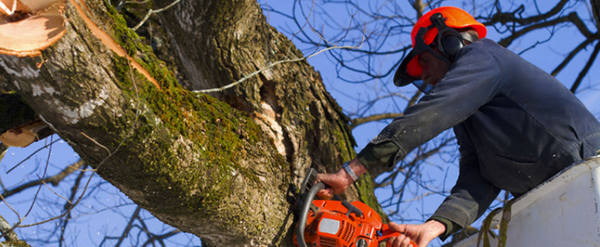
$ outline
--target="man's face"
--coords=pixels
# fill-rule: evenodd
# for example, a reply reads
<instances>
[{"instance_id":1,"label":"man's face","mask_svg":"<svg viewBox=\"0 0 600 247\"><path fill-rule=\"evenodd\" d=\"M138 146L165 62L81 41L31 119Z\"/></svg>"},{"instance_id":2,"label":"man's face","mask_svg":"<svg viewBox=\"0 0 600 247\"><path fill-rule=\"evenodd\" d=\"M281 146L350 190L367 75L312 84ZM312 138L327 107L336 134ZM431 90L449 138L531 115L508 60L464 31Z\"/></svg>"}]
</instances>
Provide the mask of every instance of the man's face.
<instances>
[{"instance_id":1,"label":"man's face","mask_svg":"<svg viewBox=\"0 0 600 247\"><path fill-rule=\"evenodd\" d=\"M426 51L418 55L418 61L422 69L421 80L428 84L432 85L436 85L444 77L448 70L448 66L446 62L442 60L437 58L431 53ZM436 54L443 57L443 56L439 51L437 47L433 48L433 50Z\"/></svg>"}]
</instances>

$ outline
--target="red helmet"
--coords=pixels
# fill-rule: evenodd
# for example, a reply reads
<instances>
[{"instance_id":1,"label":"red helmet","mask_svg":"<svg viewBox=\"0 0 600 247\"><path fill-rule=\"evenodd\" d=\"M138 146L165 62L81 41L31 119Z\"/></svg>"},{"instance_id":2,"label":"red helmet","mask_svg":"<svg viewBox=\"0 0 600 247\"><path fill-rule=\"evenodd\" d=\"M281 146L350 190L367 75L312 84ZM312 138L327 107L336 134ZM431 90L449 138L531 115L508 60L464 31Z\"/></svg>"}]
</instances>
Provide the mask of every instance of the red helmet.
<instances>
[{"instance_id":1,"label":"red helmet","mask_svg":"<svg viewBox=\"0 0 600 247\"><path fill-rule=\"evenodd\" d=\"M416 40L420 30L424 29L427 30L423 35L422 39L425 45L429 45L436 39L439 30L435 27L431 20L431 16L439 12L443 17L445 21L445 25L450 28L457 29L464 29L469 28L474 30L478 33L479 38L483 38L487 35L487 30L485 26L477 21L468 13L460 8L447 6L436 8L428 12L420 18L412 29L411 36L413 51L406 57L407 61L403 61L394 78L394 81L397 86L404 86L413 81L407 80L397 81L401 75L406 76L416 79L420 78L422 72L422 68L418 62L417 55L413 52L418 45Z\"/></svg>"}]
</instances>

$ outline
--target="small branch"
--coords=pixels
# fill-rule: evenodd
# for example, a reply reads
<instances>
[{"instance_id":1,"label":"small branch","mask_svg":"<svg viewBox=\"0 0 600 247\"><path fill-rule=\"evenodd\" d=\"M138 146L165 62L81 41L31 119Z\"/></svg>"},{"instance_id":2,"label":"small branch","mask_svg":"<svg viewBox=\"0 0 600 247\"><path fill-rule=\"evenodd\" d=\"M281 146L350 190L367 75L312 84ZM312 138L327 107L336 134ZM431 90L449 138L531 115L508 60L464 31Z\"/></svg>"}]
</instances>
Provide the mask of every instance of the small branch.
<instances>
[{"instance_id":1,"label":"small branch","mask_svg":"<svg viewBox=\"0 0 600 247\"><path fill-rule=\"evenodd\" d=\"M182 0L176 0L169 5L163 8L155 10L149 10L145 17L144 18L139 24L132 28L131 29L135 31L141 27L149 18L152 14L159 13L166 10L170 8L181 1Z\"/></svg>"},{"instance_id":2,"label":"small branch","mask_svg":"<svg viewBox=\"0 0 600 247\"><path fill-rule=\"evenodd\" d=\"M568 56L554 69L551 73L552 76L555 76L565 68L578 53L592 43L595 39L588 38L578 46L570 52Z\"/></svg>"},{"instance_id":3,"label":"small branch","mask_svg":"<svg viewBox=\"0 0 600 247\"><path fill-rule=\"evenodd\" d=\"M65 217L65 219L62 223L61 232L59 240L59 247L63 244L65 238L65 234L69 221L71 218L72 202L76 197L79 186L81 182L85 176L85 171L81 171L77 177L74 184L71 188L71 195L64 207L65 211L69 212L68 213Z\"/></svg>"},{"instance_id":4,"label":"small branch","mask_svg":"<svg viewBox=\"0 0 600 247\"><path fill-rule=\"evenodd\" d=\"M0 215L0 231L3 235L7 242L8 241L19 241L19 239L15 232L13 231L13 227L7 222L5 218Z\"/></svg>"},{"instance_id":5,"label":"small branch","mask_svg":"<svg viewBox=\"0 0 600 247\"><path fill-rule=\"evenodd\" d=\"M497 23L505 24L511 22L517 23L521 25L526 25L538 22L545 22L549 18L561 12L565 6L569 1L567 0L562 0L555 5L552 9L545 13L525 18L519 18L524 10L524 6L520 5L515 11L511 12L499 12L488 18L489 21L483 24L487 26L496 24Z\"/></svg>"},{"instance_id":6,"label":"small branch","mask_svg":"<svg viewBox=\"0 0 600 247\"><path fill-rule=\"evenodd\" d=\"M5 145L1 143L0 144L0 162L3 159L8 149L9 148Z\"/></svg>"},{"instance_id":7,"label":"small branch","mask_svg":"<svg viewBox=\"0 0 600 247\"><path fill-rule=\"evenodd\" d=\"M155 241L158 241L162 246L166 246L165 245L163 240L173 236L182 232L180 231L182 230L176 229L162 235L154 235L152 234L148 239L142 246L148 246Z\"/></svg>"},{"instance_id":8,"label":"small branch","mask_svg":"<svg viewBox=\"0 0 600 247\"><path fill-rule=\"evenodd\" d=\"M580 73L574 83L570 90L571 90L574 94L581 83L581 82L585 76L586 76L597 57L599 52L600 52L600 42L598 42L595 47L595 48L587 62L585 66Z\"/></svg>"},{"instance_id":9,"label":"small branch","mask_svg":"<svg viewBox=\"0 0 600 247\"><path fill-rule=\"evenodd\" d=\"M10 173L10 172L29 159L39 152L44 149L53 146L51 145L63 139L60 138L40 148L34 152L17 164L7 171L6 174Z\"/></svg>"},{"instance_id":10,"label":"small branch","mask_svg":"<svg viewBox=\"0 0 600 247\"><path fill-rule=\"evenodd\" d=\"M203 94L217 92L221 92L225 90L233 87L262 72L272 68L277 65L285 63L292 63L302 61L311 58L320 54L327 51L334 49L353 49L358 48L353 46L343 46L339 47L334 45L333 47L329 47L307 56L299 58L284 60L278 61L260 69L246 76L235 82L219 88L208 89L202 90L196 90L191 92L198 94Z\"/></svg>"},{"instance_id":11,"label":"small branch","mask_svg":"<svg viewBox=\"0 0 600 247\"><path fill-rule=\"evenodd\" d=\"M38 185L46 183L50 183L54 186L58 186L61 181L68 175L72 173L78 169L82 167L85 162L81 160L66 168L59 173L54 176L47 178L29 182L11 190L3 192L2 196L6 198L23 191L29 188L34 187Z\"/></svg>"},{"instance_id":12,"label":"small branch","mask_svg":"<svg viewBox=\"0 0 600 247\"><path fill-rule=\"evenodd\" d=\"M100 147L107 151L108 155L111 156L112 154L112 152L106 147L98 142L94 139L89 136L85 133L84 132L80 132L80 134L87 138L89 140L93 142Z\"/></svg>"},{"instance_id":13,"label":"small branch","mask_svg":"<svg viewBox=\"0 0 600 247\"><path fill-rule=\"evenodd\" d=\"M121 236L118 240L118 241L115 245L115 247L116 247L120 246L125 239L129 234L129 233L132 228L134 221L138 218L142 208L139 205L135 210L128 223Z\"/></svg>"},{"instance_id":14,"label":"small branch","mask_svg":"<svg viewBox=\"0 0 600 247\"><path fill-rule=\"evenodd\" d=\"M23 228L28 227L35 226L47 223L57 219L59 219L67 215L70 211L71 210L69 210L58 216L45 220L35 223L24 225L19 225L22 223L23 217L21 220L15 227L19 227ZM92 173L87 181L81 194L78 198L77 201L74 202L70 208L71 209L78 205L80 203L84 196L87 190L88 189L93 177L96 172L92 170ZM17 212L13 210L15 213Z\"/></svg>"},{"instance_id":15,"label":"small branch","mask_svg":"<svg viewBox=\"0 0 600 247\"><path fill-rule=\"evenodd\" d=\"M531 25L526 27L499 41L498 44L499 44L504 47L508 47L512 42L518 38L527 34L535 30L550 27L556 26L558 24L571 21L570 16L564 16L551 20L546 20L546 21Z\"/></svg>"},{"instance_id":16,"label":"small branch","mask_svg":"<svg viewBox=\"0 0 600 247\"><path fill-rule=\"evenodd\" d=\"M361 118L356 118L351 120L350 128L353 129L360 125L364 124L369 122L382 120L387 119L393 119L399 117L403 115L403 113L384 113L386 114L382 114L372 115L367 117Z\"/></svg>"}]
</instances>

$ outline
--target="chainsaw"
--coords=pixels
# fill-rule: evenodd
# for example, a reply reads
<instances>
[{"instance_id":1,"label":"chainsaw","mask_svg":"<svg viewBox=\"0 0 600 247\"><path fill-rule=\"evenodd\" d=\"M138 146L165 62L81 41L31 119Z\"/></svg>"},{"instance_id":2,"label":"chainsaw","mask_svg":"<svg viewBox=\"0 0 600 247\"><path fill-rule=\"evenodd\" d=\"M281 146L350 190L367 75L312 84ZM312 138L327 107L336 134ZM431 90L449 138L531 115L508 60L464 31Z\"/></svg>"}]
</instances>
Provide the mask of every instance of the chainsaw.
<instances>
[{"instance_id":1,"label":"chainsaw","mask_svg":"<svg viewBox=\"0 0 600 247\"><path fill-rule=\"evenodd\" d=\"M314 199L318 191L327 187L323 182L316 183L317 170L310 168L302 183L297 202L299 214L297 224L294 235L294 245L300 247L378 247L381 242L387 241L390 237L398 236L402 233L391 230L387 224L383 224L380 215L367 205L359 201L355 201L351 203L343 200L316 200ZM417 245L411 242L412 247L417 247Z\"/></svg>"}]
</instances>

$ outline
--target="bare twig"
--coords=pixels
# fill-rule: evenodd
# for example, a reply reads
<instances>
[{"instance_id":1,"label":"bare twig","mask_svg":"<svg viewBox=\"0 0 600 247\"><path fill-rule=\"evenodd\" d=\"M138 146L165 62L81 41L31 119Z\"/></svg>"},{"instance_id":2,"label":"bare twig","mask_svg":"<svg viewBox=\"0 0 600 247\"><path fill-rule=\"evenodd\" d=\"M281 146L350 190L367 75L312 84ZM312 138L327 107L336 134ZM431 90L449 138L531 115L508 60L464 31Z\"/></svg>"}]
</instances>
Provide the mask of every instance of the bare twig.
<instances>
[{"instance_id":1,"label":"bare twig","mask_svg":"<svg viewBox=\"0 0 600 247\"><path fill-rule=\"evenodd\" d=\"M126 237L128 236L131 229L135 220L139 218L139 215L141 211L141 207L137 206L135 210L123 232L121 236L118 240L118 241L115 245L115 247L116 247L120 246Z\"/></svg>"},{"instance_id":2,"label":"bare twig","mask_svg":"<svg viewBox=\"0 0 600 247\"><path fill-rule=\"evenodd\" d=\"M0 162L3 159L8 149L9 148L5 145L1 143L0 144Z\"/></svg>"},{"instance_id":3,"label":"bare twig","mask_svg":"<svg viewBox=\"0 0 600 247\"><path fill-rule=\"evenodd\" d=\"M149 10L145 17L143 19L139 24L132 28L131 29L135 31L141 27L149 18L150 16L154 14L159 13L166 10L170 8L181 1L182 0L176 0L169 5L163 8L155 10Z\"/></svg>"},{"instance_id":4,"label":"bare twig","mask_svg":"<svg viewBox=\"0 0 600 247\"><path fill-rule=\"evenodd\" d=\"M351 120L351 126L349 126L353 129L360 125L370 122L388 119L393 119L398 117L403 116L403 113L386 113L382 114L372 115L366 117L360 118L356 118Z\"/></svg>"},{"instance_id":5,"label":"bare twig","mask_svg":"<svg viewBox=\"0 0 600 247\"><path fill-rule=\"evenodd\" d=\"M59 240L59 247L63 244L65 237L65 232L70 219L71 219L71 212L73 208L72 206L72 202L75 198L76 197L79 186L84 177L85 173L84 171L81 171L76 179L74 184L71 188L71 195L64 207L64 210L68 212L63 222L62 223L61 232Z\"/></svg>"},{"instance_id":6,"label":"bare twig","mask_svg":"<svg viewBox=\"0 0 600 247\"><path fill-rule=\"evenodd\" d=\"M19 239L15 232L13 231L13 227L7 222L5 218L0 215L0 231L6 240L7 241L19 241Z\"/></svg>"},{"instance_id":7,"label":"bare twig","mask_svg":"<svg viewBox=\"0 0 600 247\"><path fill-rule=\"evenodd\" d=\"M41 183L35 194L32 202L31 205L28 210L23 217L24 218L20 218L20 223L30 214L36 202L42 187L42 185ZM44 169L42 177L42 179L45 179L50 158L51 152L52 154L52 149L53 145L49 145L48 155ZM53 136L52 136L49 138L53 138Z\"/></svg>"},{"instance_id":8,"label":"bare twig","mask_svg":"<svg viewBox=\"0 0 600 247\"><path fill-rule=\"evenodd\" d=\"M80 134L87 138L89 140L93 142L100 147L107 151L107 152L109 156L112 155L112 152L106 147L98 142L94 139L89 136L85 133L84 132L80 132Z\"/></svg>"},{"instance_id":9,"label":"bare twig","mask_svg":"<svg viewBox=\"0 0 600 247\"><path fill-rule=\"evenodd\" d=\"M22 228L34 226L39 225L59 219L67 215L70 211L71 210L66 211L60 215L46 220L30 224L24 225L20 225L20 222L21 224L23 219L14 227L22 227ZM74 202L70 208L71 209L78 205L85 194L93 177L94 174L95 176L95 171L92 171L92 173L85 186L81 194L78 198L77 201Z\"/></svg>"},{"instance_id":10,"label":"bare twig","mask_svg":"<svg viewBox=\"0 0 600 247\"><path fill-rule=\"evenodd\" d=\"M63 139L60 138L56 140L51 142L51 143L44 146L35 151L27 157L17 164L7 171L6 174L10 173L13 170L26 161L42 150L46 148L53 146L51 145Z\"/></svg>"},{"instance_id":11,"label":"bare twig","mask_svg":"<svg viewBox=\"0 0 600 247\"><path fill-rule=\"evenodd\" d=\"M202 90L196 90L191 92L198 94L203 94L216 92L220 92L233 87L262 72L272 68L273 67L280 64L289 63L299 62L318 55L324 52L335 49L353 49L357 47L353 46L335 46L333 47L329 47L321 50L308 56L292 59L278 61L251 73L248 75L235 82L219 88L208 89Z\"/></svg>"},{"instance_id":12,"label":"bare twig","mask_svg":"<svg viewBox=\"0 0 600 247\"><path fill-rule=\"evenodd\" d=\"M588 38L579 45L569 53L569 55L565 57L565 58L551 73L552 76L555 76L560 72L574 59L577 54L595 41L595 39Z\"/></svg>"},{"instance_id":13,"label":"bare twig","mask_svg":"<svg viewBox=\"0 0 600 247\"><path fill-rule=\"evenodd\" d=\"M600 51L600 42L598 42L595 47L588 61L582 70L579 74L571 88L571 92L575 93L581 82L585 76L586 76L590 69L592 65L595 61Z\"/></svg>"},{"instance_id":14,"label":"bare twig","mask_svg":"<svg viewBox=\"0 0 600 247\"><path fill-rule=\"evenodd\" d=\"M21 192L29 188L46 183L50 183L54 186L58 186L61 181L67 176L78 169L82 167L85 162L81 160L72 165L68 166L63 170L59 173L51 177L28 182L28 183L21 185L13 189L2 192L2 196L6 198Z\"/></svg>"}]
</instances>

